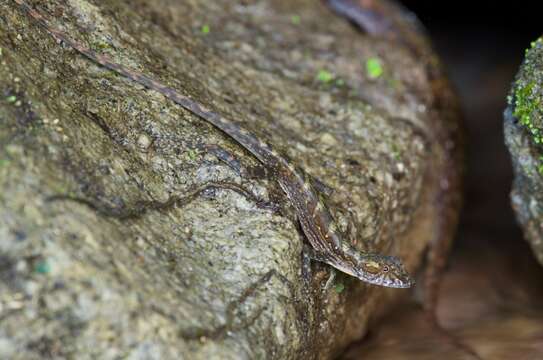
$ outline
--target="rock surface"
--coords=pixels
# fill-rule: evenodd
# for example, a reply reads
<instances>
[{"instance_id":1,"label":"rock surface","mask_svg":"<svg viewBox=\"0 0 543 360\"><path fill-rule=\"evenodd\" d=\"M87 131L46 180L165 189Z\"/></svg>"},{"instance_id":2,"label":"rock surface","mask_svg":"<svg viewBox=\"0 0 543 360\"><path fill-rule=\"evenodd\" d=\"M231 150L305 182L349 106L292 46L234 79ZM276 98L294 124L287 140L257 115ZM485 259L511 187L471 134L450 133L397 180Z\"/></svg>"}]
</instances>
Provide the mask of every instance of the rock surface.
<instances>
[{"instance_id":1,"label":"rock surface","mask_svg":"<svg viewBox=\"0 0 543 360\"><path fill-rule=\"evenodd\" d=\"M531 48L526 50L526 55L512 87L511 93L508 99L508 107L505 112L505 139L512 158L515 176L511 197L516 216L522 227L526 238L529 242L539 262L543 265L543 42L541 38L531 44Z\"/></svg>"},{"instance_id":2,"label":"rock surface","mask_svg":"<svg viewBox=\"0 0 543 360\"><path fill-rule=\"evenodd\" d=\"M491 237L481 232L473 231L461 235L468 238L471 244L453 254L451 264L443 279L438 310L440 322L447 330L482 359L515 359L522 353L522 358L532 360L541 359L543 355L541 336L543 332L543 313L539 302L543 294L543 270L526 249L512 244L504 245L503 240L509 234ZM444 340L425 320L425 316L414 303L407 301L381 320L364 341L351 347L340 359L345 360L393 360L414 359L473 360L477 359L461 348Z\"/></svg>"},{"instance_id":3,"label":"rock surface","mask_svg":"<svg viewBox=\"0 0 543 360\"><path fill-rule=\"evenodd\" d=\"M228 137L160 95L118 76L56 42L11 1L0 1L0 240L0 359L74 358L186 359L329 358L366 333L368 325L408 291L369 286L340 274L332 291L322 292L329 267L314 263L312 284L301 281L302 238L293 213L273 178L242 176L203 148L214 144L234 154L247 169L259 163ZM442 116L458 116L448 107L432 108L433 88L424 63L405 47L364 35L315 1L187 1L130 2L70 0L28 3L48 18L53 26L124 65L152 76L240 123L296 160L305 170L334 190L326 200L342 229L359 249L399 255L412 273L417 269L439 216L434 199L443 168L441 143L431 141ZM182 200L160 209L145 208L151 201L166 202L174 197ZM274 202L279 210L260 206Z\"/></svg>"}]
</instances>

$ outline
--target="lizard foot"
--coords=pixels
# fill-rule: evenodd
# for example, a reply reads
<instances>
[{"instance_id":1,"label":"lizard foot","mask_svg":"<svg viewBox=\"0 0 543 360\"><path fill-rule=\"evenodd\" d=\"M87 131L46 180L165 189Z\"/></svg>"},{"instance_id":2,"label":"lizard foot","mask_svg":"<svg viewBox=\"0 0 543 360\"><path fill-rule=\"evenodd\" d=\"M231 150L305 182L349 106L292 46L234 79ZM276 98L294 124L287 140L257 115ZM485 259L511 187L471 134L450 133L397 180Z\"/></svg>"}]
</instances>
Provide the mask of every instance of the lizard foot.
<instances>
[{"instance_id":1,"label":"lizard foot","mask_svg":"<svg viewBox=\"0 0 543 360\"><path fill-rule=\"evenodd\" d=\"M328 292L331 288L333 285L337 274L337 270L334 268L330 266L329 269L329 276L323 288L323 292Z\"/></svg>"}]
</instances>

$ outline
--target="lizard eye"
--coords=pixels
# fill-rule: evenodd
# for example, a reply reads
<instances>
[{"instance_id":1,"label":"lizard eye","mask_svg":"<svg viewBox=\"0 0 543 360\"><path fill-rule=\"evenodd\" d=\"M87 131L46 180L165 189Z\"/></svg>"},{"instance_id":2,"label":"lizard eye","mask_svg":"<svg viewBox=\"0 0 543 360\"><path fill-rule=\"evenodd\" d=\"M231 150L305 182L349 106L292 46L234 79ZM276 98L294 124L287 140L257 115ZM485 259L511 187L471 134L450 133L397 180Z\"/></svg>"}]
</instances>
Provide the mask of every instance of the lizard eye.
<instances>
[{"instance_id":1,"label":"lizard eye","mask_svg":"<svg viewBox=\"0 0 543 360\"><path fill-rule=\"evenodd\" d=\"M384 265L382 269L383 272L388 272L389 271L389 267L386 265Z\"/></svg>"}]
</instances>

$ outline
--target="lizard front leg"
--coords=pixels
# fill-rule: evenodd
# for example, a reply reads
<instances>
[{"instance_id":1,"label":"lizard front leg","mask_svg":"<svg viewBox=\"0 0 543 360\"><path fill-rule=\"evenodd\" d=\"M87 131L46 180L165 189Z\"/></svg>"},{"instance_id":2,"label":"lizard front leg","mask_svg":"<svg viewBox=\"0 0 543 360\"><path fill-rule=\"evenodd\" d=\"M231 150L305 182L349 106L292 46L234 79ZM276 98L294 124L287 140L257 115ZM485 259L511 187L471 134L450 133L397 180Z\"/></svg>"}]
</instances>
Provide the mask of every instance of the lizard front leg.
<instances>
[{"instance_id":1,"label":"lizard front leg","mask_svg":"<svg viewBox=\"0 0 543 360\"><path fill-rule=\"evenodd\" d=\"M261 179L265 178L269 175L269 171L264 165L247 166L240 161L233 153L218 145L212 144L207 144L203 145L199 144L197 148L212 154L227 165L241 177L247 179ZM259 208L269 209L275 212L279 210L279 206L280 200L273 191L270 191L268 201L264 201L263 199L259 200L257 204Z\"/></svg>"},{"instance_id":2,"label":"lizard front leg","mask_svg":"<svg viewBox=\"0 0 543 360\"><path fill-rule=\"evenodd\" d=\"M321 263L326 264L326 258L322 255L316 252L312 247L305 243L304 242L302 253L302 276L304 281L308 286L311 282L312 276L311 265L311 261L316 261ZM329 276L321 290L326 293L333 285L337 274L337 270L331 266L327 266L329 270Z\"/></svg>"}]
</instances>

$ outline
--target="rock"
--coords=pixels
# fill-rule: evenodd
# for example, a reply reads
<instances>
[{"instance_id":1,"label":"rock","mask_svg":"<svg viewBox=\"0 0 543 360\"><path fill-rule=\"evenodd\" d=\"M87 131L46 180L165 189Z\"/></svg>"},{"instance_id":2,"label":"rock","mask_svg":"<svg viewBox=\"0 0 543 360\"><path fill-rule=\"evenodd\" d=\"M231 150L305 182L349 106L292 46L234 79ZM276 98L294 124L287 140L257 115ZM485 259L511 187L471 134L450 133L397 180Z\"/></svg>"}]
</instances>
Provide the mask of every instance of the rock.
<instances>
[{"instance_id":1,"label":"rock","mask_svg":"<svg viewBox=\"0 0 543 360\"><path fill-rule=\"evenodd\" d=\"M521 352L526 359L539 359L543 357L540 335L543 331L543 313L540 303L543 292L543 270L525 247L521 247L502 241L510 236L505 230L497 234L483 234L479 228L462 231L462 238L468 246L456 248L450 266L442 279L441 295L438 307L440 322L449 333L454 335L456 342L451 342L426 321L426 316L416 304L408 300L387 314L371 331L371 335L350 347L339 359L343 360L398 360L409 359L434 360L516 359ZM519 272L518 262L523 265Z\"/></svg>"},{"instance_id":2,"label":"rock","mask_svg":"<svg viewBox=\"0 0 543 360\"><path fill-rule=\"evenodd\" d=\"M193 359L330 358L367 332L369 321L377 319L408 291L371 286L340 273L332 290L322 291L330 267L314 263L311 284L302 280L301 252L303 241L292 210L272 174L250 177L226 164L206 149L213 144L233 154L245 169L257 167L259 162L229 137L163 97L105 69L55 40L33 22L14 1L0 3L0 224L0 357L13 359L68 358ZM230 1L105 3L54 1L28 1L57 29L123 65L151 76L239 123L296 160L302 168L333 190L325 199L342 230L360 250L399 255L410 272L415 272L442 216L438 194L448 187L441 175L458 168L444 159L452 140L442 128L455 127L459 115L450 103L436 104L435 77L428 75L428 62L397 42L381 41L359 32L319 2L310 1ZM365 70L371 58L371 74Z\"/></svg>"},{"instance_id":3,"label":"rock","mask_svg":"<svg viewBox=\"0 0 543 360\"><path fill-rule=\"evenodd\" d=\"M529 242L538 261L543 265L543 104L543 43L541 38L531 44L531 48L526 50L526 55L514 82L508 100L508 106L504 115L504 128L506 144L510 152L514 170L514 179L511 200L518 220L523 230L525 237Z\"/></svg>"}]
</instances>

